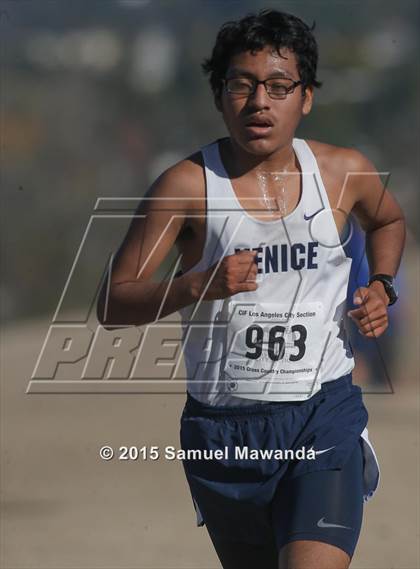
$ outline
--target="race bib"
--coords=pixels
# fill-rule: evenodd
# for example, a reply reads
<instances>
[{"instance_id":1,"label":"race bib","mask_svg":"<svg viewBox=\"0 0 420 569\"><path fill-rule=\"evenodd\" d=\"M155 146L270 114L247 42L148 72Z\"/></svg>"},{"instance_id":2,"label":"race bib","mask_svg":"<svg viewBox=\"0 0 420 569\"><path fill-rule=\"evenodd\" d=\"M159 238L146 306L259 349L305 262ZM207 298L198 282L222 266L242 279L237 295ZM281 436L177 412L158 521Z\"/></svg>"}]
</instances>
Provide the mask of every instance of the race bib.
<instances>
[{"instance_id":1,"label":"race bib","mask_svg":"<svg viewBox=\"0 0 420 569\"><path fill-rule=\"evenodd\" d=\"M309 398L319 389L316 379L329 336L325 326L323 303L316 302L304 303L292 305L269 303L250 303L230 301L228 306L229 316L227 332L227 354L224 367L224 376L228 392L245 398L273 400L297 400Z\"/></svg>"}]
</instances>

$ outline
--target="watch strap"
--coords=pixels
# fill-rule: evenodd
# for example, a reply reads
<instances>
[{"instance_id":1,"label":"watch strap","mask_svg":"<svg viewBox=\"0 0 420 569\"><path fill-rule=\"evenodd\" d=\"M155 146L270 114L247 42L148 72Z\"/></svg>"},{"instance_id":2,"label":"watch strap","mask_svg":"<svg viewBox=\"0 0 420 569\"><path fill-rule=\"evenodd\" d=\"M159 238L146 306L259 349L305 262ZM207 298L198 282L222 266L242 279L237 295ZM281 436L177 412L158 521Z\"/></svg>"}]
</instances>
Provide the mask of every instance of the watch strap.
<instances>
[{"instance_id":1,"label":"watch strap","mask_svg":"<svg viewBox=\"0 0 420 569\"><path fill-rule=\"evenodd\" d=\"M371 276L368 282L368 286L374 282L378 281L382 282L386 293L389 299L389 302L388 306L394 305L398 298L398 295L394 287L394 278L392 275L382 274L376 274Z\"/></svg>"}]
</instances>

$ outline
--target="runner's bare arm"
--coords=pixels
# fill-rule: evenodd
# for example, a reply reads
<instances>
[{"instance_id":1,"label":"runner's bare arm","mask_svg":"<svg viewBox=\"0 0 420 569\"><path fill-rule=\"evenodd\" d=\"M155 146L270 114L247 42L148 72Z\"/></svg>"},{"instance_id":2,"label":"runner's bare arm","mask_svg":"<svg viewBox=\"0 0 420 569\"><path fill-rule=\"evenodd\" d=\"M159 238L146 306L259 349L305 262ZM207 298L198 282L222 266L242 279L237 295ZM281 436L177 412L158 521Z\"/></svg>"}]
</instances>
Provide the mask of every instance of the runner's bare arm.
<instances>
[{"instance_id":1,"label":"runner's bare arm","mask_svg":"<svg viewBox=\"0 0 420 569\"><path fill-rule=\"evenodd\" d=\"M353 212L366 233L366 250L371 275L380 273L395 276L398 270L401 259L405 241L405 222L403 213L395 198L383 185L379 175L370 161L358 152L353 151L352 167L348 170L354 172L349 179L350 189L354 194L355 202ZM368 287L361 287L355 292L354 303L361 306L349 312L361 333L368 337L373 338L380 336L388 326L387 308L389 300L383 285L380 281L375 281Z\"/></svg>"},{"instance_id":2,"label":"runner's bare arm","mask_svg":"<svg viewBox=\"0 0 420 569\"><path fill-rule=\"evenodd\" d=\"M361 226L366 233L366 250L371 274L383 273L395 276L400 263L405 241L405 222L402 210L391 192L384 188L379 175L371 162L359 152L353 151L355 155L353 160L350 184L354 188L355 202L353 211Z\"/></svg>"},{"instance_id":3,"label":"runner's bare arm","mask_svg":"<svg viewBox=\"0 0 420 569\"><path fill-rule=\"evenodd\" d=\"M243 252L225 257L219 264L201 272L191 272L166 282L154 282L153 277L173 246L185 223L192 204L191 197L197 194L197 172L194 165L188 160L184 160L168 170L153 184L146 196L147 200L142 200L122 245L113 261L99 296L97 311L98 320L106 328L113 329L120 327L133 325L137 326L154 321L193 303L201 297L208 282L203 299L223 298L241 292L255 290L256 266L253 262L255 252Z\"/></svg>"}]
</instances>

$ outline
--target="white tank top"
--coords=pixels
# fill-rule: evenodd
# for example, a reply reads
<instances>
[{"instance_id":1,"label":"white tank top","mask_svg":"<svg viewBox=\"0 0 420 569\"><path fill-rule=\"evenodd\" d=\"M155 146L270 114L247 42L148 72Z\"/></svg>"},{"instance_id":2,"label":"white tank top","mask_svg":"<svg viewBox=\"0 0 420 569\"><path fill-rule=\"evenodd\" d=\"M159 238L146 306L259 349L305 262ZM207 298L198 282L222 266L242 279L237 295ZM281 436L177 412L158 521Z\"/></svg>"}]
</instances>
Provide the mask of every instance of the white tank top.
<instances>
[{"instance_id":1,"label":"white tank top","mask_svg":"<svg viewBox=\"0 0 420 569\"><path fill-rule=\"evenodd\" d=\"M344 327L347 287L352 259L346 257L314 154L303 139L293 139L293 147L302 171L302 190L298 205L291 213L279 219L267 221L254 217L242 207L237 198L220 156L218 140L202 148L207 194L206 236L202 259L189 271L203 271L239 249L257 249L258 289L254 292L239 293L229 298L212 301L200 301L181 310L183 330L183 350L187 374L187 390L198 400L211 405L248 405L260 401L292 401L308 399L320 389L321 383L334 380L350 372L355 365Z\"/></svg>"}]
</instances>

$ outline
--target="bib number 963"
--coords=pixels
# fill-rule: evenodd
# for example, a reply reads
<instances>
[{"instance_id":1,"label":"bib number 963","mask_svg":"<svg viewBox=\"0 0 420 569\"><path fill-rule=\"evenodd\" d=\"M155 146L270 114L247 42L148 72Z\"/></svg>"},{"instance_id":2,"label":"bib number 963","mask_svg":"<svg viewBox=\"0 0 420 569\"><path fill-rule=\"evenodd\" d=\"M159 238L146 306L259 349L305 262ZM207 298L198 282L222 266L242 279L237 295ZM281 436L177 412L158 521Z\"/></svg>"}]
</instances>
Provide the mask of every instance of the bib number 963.
<instances>
[{"instance_id":1,"label":"bib number 963","mask_svg":"<svg viewBox=\"0 0 420 569\"><path fill-rule=\"evenodd\" d=\"M278 361L284 359L286 352L286 344L285 337L286 327L279 325L275 325L270 328L264 328L257 324L253 324L246 329L245 334L245 343L248 350L245 354L246 358L255 360L261 358L265 344L267 347L267 355L273 361ZM295 324L290 327L293 337L293 348L297 348L297 353L288 353L288 360L295 363L304 357L306 350L307 329L303 325ZM269 336L264 339L265 333Z\"/></svg>"}]
</instances>

